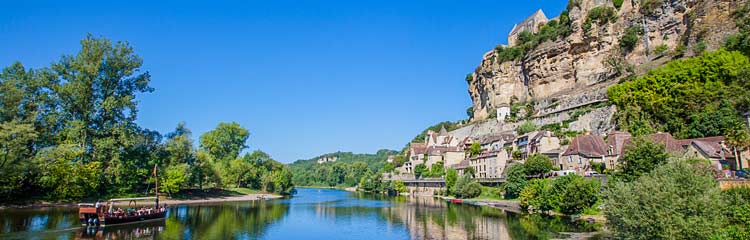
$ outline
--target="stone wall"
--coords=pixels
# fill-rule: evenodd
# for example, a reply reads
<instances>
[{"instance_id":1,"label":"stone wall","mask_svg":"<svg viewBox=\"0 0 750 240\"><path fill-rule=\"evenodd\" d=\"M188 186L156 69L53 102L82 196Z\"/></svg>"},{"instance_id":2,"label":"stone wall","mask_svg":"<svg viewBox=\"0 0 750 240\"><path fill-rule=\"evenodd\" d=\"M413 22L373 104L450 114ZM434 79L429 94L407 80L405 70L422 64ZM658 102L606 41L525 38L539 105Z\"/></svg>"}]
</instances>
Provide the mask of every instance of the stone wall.
<instances>
[{"instance_id":1,"label":"stone wall","mask_svg":"<svg viewBox=\"0 0 750 240\"><path fill-rule=\"evenodd\" d=\"M722 179L724 180L719 180L720 187L721 189L725 189L741 187L750 187L750 180L746 180L742 179L743 180L727 179Z\"/></svg>"},{"instance_id":2,"label":"stone wall","mask_svg":"<svg viewBox=\"0 0 750 240\"><path fill-rule=\"evenodd\" d=\"M575 131L586 131L596 135L604 135L615 128L613 119L616 111L616 107L608 104L607 106L596 108L582 115L578 116L576 120L570 123L568 130ZM515 130L524 122L522 121L511 123L505 123L496 119L479 121L474 123L450 132L451 135L459 139L467 137L477 138L481 136ZM562 122L571 119L572 112L590 105L586 105L576 108L570 108L563 111L551 113L531 119L534 124L539 127L549 124Z\"/></svg>"}]
</instances>

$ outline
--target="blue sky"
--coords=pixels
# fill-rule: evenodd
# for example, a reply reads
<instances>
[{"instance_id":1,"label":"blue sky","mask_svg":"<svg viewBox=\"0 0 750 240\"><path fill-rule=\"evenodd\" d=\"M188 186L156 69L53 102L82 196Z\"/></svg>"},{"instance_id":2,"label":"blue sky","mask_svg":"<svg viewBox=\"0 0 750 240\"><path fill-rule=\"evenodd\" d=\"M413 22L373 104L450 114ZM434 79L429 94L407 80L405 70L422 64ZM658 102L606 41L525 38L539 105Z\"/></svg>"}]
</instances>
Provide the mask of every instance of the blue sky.
<instances>
[{"instance_id":1,"label":"blue sky","mask_svg":"<svg viewBox=\"0 0 750 240\"><path fill-rule=\"evenodd\" d=\"M79 41L89 33L129 42L144 60L143 70L150 71L154 93L140 95L138 122L141 126L164 133L171 132L178 122L185 121L197 140L199 135L214 128L220 122L236 121L251 132L249 150L259 149L286 163L335 151L374 152L380 149L399 149L427 126L446 120L456 121L465 118L465 109L471 105L464 76L479 64L482 54L503 42L512 26L541 7L549 17L558 16L568 1L297 1L278 0L274 1L233 1L217 3L213 1L132 1L117 3L106 1L5 1L0 11L0 66L7 66L17 60L32 68L46 67L64 54L72 54L79 50Z\"/></svg>"}]
</instances>

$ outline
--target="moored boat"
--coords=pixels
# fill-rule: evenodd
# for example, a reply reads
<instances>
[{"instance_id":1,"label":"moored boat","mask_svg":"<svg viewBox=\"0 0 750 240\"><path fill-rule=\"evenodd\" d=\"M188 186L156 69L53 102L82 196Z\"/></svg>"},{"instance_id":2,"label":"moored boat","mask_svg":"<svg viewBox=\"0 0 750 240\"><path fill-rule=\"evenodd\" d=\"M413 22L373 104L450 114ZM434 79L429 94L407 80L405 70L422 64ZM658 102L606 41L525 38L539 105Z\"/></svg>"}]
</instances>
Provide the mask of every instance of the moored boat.
<instances>
[{"instance_id":1,"label":"moored boat","mask_svg":"<svg viewBox=\"0 0 750 240\"><path fill-rule=\"evenodd\" d=\"M123 198L111 199L104 204L96 203L95 204L85 203L78 204L79 208L79 216L82 226L100 226L157 220L164 219L166 214L166 206L159 206L158 195L158 178L156 178L155 197ZM141 200L154 200L154 206L143 206L139 208L137 202ZM118 202L129 202L126 209L119 208L114 209ZM154 165L154 176L156 176L157 169Z\"/></svg>"}]
</instances>

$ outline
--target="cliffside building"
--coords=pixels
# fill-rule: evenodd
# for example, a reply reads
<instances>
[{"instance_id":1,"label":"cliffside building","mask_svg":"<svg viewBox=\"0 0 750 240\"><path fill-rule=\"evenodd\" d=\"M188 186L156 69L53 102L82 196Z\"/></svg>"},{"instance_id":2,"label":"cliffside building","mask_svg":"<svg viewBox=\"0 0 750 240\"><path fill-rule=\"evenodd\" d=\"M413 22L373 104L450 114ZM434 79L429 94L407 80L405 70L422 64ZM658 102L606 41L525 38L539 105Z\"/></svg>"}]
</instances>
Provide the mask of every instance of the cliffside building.
<instances>
[{"instance_id":1,"label":"cliffside building","mask_svg":"<svg viewBox=\"0 0 750 240\"><path fill-rule=\"evenodd\" d=\"M429 168L434 164L442 161L444 166L454 165L459 163L465 158L464 147L466 143L466 139L460 140L449 134L447 130L443 127L439 132L428 131L424 142L420 143L412 143L410 144L408 161L404 163L404 165L398 168L398 171L402 173L413 173L414 167L420 164L424 164Z\"/></svg>"},{"instance_id":2,"label":"cliffside building","mask_svg":"<svg viewBox=\"0 0 750 240\"><path fill-rule=\"evenodd\" d=\"M317 161L318 164L321 164L329 162L334 162L338 159L337 158L336 156L321 156Z\"/></svg>"},{"instance_id":3,"label":"cliffside building","mask_svg":"<svg viewBox=\"0 0 750 240\"><path fill-rule=\"evenodd\" d=\"M508 46L510 47L515 46L518 42L518 38L522 32L537 33L539 29L542 25L547 23L549 20L541 9L539 9L534 13L523 21L515 25L511 31L508 36Z\"/></svg>"}]
</instances>

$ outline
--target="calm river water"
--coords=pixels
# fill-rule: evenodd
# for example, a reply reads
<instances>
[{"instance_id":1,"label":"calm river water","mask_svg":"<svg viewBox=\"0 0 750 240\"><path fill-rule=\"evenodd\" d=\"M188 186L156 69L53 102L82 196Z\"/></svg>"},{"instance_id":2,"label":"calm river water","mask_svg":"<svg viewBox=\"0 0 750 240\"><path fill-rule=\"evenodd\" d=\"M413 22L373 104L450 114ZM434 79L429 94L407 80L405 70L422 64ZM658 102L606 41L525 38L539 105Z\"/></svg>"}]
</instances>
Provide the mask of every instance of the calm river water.
<instances>
[{"instance_id":1,"label":"calm river water","mask_svg":"<svg viewBox=\"0 0 750 240\"><path fill-rule=\"evenodd\" d=\"M80 228L75 208L25 209L12 209L0 210L0 239L366 239L370 240L381 239L545 239L578 238L589 235L585 232L594 231L594 227L586 224L574 224L560 218L545 218L535 215L519 215L492 208L450 204L430 198L392 197L323 189L298 189L298 194L292 198L275 200L176 206L170 208L166 219L162 221L98 228Z\"/></svg>"}]
</instances>

